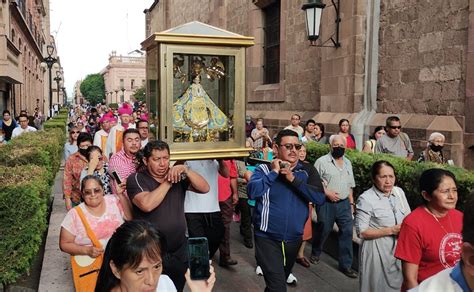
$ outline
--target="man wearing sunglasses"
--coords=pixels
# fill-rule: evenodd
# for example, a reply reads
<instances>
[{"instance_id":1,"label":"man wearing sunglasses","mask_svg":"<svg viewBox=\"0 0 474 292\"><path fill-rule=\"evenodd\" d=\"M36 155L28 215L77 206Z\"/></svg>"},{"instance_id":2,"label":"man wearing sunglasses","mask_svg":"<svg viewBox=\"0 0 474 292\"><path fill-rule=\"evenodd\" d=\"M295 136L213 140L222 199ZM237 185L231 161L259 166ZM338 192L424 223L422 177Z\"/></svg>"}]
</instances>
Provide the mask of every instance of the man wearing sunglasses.
<instances>
[{"instance_id":1,"label":"man wearing sunglasses","mask_svg":"<svg viewBox=\"0 0 474 292\"><path fill-rule=\"evenodd\" d=\"M325 200L324 191L318 172L311 164L299 161L298 155L302 145L299 141L298 134L294 131L287 128L278 133L273 146L274 154L277 158L272 161L270 165L262 164L257 167L248 184L248 195L250 199L256 200L254 219L255 247L257 262L262 270L268 291L286 291L286 281L295 262L298 250L301 244L304 225L308 217L308 206L309 202L319 205L324 204Z\"/></svg>"},{"instance_id":2,"label":"man wearing sunglasses","mask_svg":"<svg viewBox=\"0 0 474 292\"><path fill-rule=\"evenodd\" d=\"M375 146L375 153L385 153L404 158L408 160L412 160L414 154L410 139L406 133L401 132L401 124L400 119L396 116L389 116L386 121L386 130L385 128L387 134L378 139Z\"/></svg>"},{"instance_id":3,"label":"man wearing sunglasses","mask_svg":"<svg viewBox=\"0 0 474 292\"><path fill-rule=\"evenodd\" d=\"M465 207L463 219L462 239L463 243L461 250L461 260L452 268L448 268L425 280L417 287L408 291L457 291L461 292L466 291L474 291L474 193L471 193L467 202L464 206Z\"/></svg>"}]
</instances>

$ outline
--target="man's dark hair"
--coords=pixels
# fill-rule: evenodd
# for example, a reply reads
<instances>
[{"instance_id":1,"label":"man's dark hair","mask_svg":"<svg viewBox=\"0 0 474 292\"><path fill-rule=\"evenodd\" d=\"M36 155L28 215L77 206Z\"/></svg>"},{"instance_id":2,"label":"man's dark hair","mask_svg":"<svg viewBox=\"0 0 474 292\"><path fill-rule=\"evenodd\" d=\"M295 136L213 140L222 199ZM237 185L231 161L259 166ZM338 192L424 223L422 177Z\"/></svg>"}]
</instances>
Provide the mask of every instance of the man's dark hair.
<instances>
[{"instance_id":1,"label":"man's dark hair","mask_svg":"<svg viewBox=\"0 0 474 292\"><path fill-rule=\"evenodd\" d=\"M170 151L169 146L166 142L159 140L155 140L157 141L152 141L148 143L147 144L144 148L143 150L143 154L144 158L150 158L153 151L154 150L160 150L158 151L166 150L168 153L169 155Z\"/></svg>"},{"instance_id":2,"label":"man's dark hair","mask_svg":"<svg viewBox=\"0 0 474 292\"><path fill-rule=\"evenodd\" d=\"M390 126L392 122L400 122L400 121L399 117L395 116L391 116L387 118L386 121L386 126Z\"/></svg>"},{"instance_id":3,"label":"man's dark hair","mask_svg":"<svg viewBox=\"0 0 474 292\"><path fill-rule=\"evenodd\" d=\"M94 107L92 108L91 109L91 113L97 113L98 112L96 108Z\"/></svg>"},{"instance_id":4,"label":"man's dark hair","mask_svg":"<svg viewBox=\"0 0 474 292\"><path fill-rule=\"evenodd\" d=\"M123 140L125 140L126 136L133 133L138 134L140 137L140 134L138 130L139 129L133 128L128 128L123 134Z\"/></svg>"},{"instance_id":5,"label":"man's dark hair","mask_svg":"<svg viewBox=\"0 0 474 292\"><path fill-rule=\"evenodd\" d=\"M88 141L92 144L93 143L93 139L91 135L89 133L85 132L81 132L78 136L77 140L77 144L78 148L79 146L82 142Z\"/></svg>"},{"instance_id":6,"label":"man's dark hair","mask_svg":"<svg viewBox=\"0 0 474 292\"><path fill-rule=\"evenodd\" d=\"M2 114L2 116L6 114L12 115L11 114L9 110L4 110Z\"/></svg>"},{"instance_id":7,"label":"man's dark hair","mask_svg":"<svg viewBox=\"0 0 474 292\"><path fill-rule=\"evenodd\" d=\"M307 119L306 126L306 127L311 123L315 125L316 125L316 124L315 120L311 119L309 119L308 121Z\"/></svg>"},{"instance_id":8,"label":"man's dark hair","mask_svg":"<svg viewBox=\"0 0 474 292\"><path fill-rule=\"evenodd\" d=\"M473 244L474 244L474 192L472 192L468 197L468 201L467 199L465 206L464 204L463 226L462 232L463 242L467 242Z\"/></svg>"},{"instance_id":9,"label":"man's dark hair","mask_svg":"<svg viewBox=\"0 0 474 292\"><path fill-rule=\"evenodd\" d=\"M141 123L145 123L149 124L150 123L146 120L141 119L136 123L137 127L138 128L140 124Z\"/></svg>"},{"instance_id":10,"label":"man's dark hair","mask_svg":"<svg viewBox=\"0 0 474 292\"><path fill-rule=\"evenodd\" d=\"M288 129L284 129L284 130L279 131L275 139L275 143L278 145L280 145L282 138L286 136L291 136L299 138L298 133L295 132L295 131Z\"/></svg>"},{"instance_id":11,"label":"man's dark hair","mask_svg":"<svg viewBox=\"0 0 474 292\"><path fill-rule=\"evenodd\" d=\"M22 117L26 118L28 121L28 116L25 114L20 114L18 118L18 120Z\"/></svg>"},{"instance_id":12,"label":"man's dark hair","mask_svg":"<svg viewBox=\"0 0 474 292\"><path fill-rule=\"evenodd\" d=\"M321 133L321 137L323 137L325 134L325 128L324 124L320 123L316 123L316 124L320 129Z\"/></svg>"}]
</instances>

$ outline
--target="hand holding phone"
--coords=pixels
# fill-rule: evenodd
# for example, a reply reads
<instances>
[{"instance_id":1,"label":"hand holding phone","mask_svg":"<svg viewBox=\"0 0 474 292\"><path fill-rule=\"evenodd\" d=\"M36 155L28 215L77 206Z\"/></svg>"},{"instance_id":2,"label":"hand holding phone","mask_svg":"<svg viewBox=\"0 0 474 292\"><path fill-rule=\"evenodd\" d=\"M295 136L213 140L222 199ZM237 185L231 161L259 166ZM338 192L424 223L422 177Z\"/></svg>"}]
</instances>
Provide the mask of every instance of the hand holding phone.
<instances>
[{"instance_id":1,"label":"hand holding phone","mask_svg":"<svg viewBox=\"0 0 474 292\"><path fill-rule=\"evenodd\" d=\"M190 273L190 278L193 280L207 280L210 276L209 251L207 238L203 237L198 237L194 238L188 238L188 258Z\"/></svg>"},{"instance_id":2,"label":"hand holding phone","mask_svg":"<svg viewBox=\"0 0 474 292\"><path fill-rule=\"evenodd\" d=\"M122 181L120 177L115 170L114 172L113 170L112 175L116 181L119 186L122 182Z\"/></svg>"}]
</instances>

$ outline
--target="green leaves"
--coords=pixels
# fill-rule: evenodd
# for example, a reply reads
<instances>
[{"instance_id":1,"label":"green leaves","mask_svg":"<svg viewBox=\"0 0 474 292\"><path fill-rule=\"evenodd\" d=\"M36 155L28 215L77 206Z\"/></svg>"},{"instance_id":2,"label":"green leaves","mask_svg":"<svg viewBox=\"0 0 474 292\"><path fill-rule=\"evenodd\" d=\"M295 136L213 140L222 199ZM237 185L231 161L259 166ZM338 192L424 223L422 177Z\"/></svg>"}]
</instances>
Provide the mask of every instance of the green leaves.
<instances>
[{"instance_id":1,"label":"green leaves","mask_svg":"<svg viewBox=\"0 0 474 292\"><path fill-rule=\"evenodd\" d=\"M94 74L88 74L82 82L80 86L80 90L83 96L94 106L99 103L105 100L105 85L103 76L99 73Z\"/></svg>"},{"instance_id":2,"label":"green leaves","mask_svg":"<svg viewBox=\"0 0 474 292\"><path fill-rule=\"evenodd\" d=\"M458 199L457 208L463 211L463 206L465 201L474 189L474 172L458 167L431 163L420 163L413 161L408 161L404 159L384 154L372 154L351 150L346 150L346 157L351 161L356 185L354 192L355 199L364 191L372 187L371 170L372 164L379 160L384 160L388 161L395 167L396 179L396 185L402 188L406 195L411 208L413 209L422 204L423 202L419 188L419 178L424 170L432 168L443 168L449 170L455 174L458 186ZM329 145L325 145L314 142L310 142L306 144L307 154L307 160L312 163L322 156L329 152Z\"/></svg>"},{"instance_id":3,"label":"green leaves","mask_svg":"<svg viewBox=\"0 0 474 292\"><path fill-rule=\"evenodd\" d=\"M7 145L0 147L0 283L7 284L15 282L17 278L29 270L32 262L41 246L43 235L47 227L47 206L51 193L51 188L55 175L59 169L65 138L65 116L48 120L56 123L60 123L64 126L50 130L25 133L18 137L11 140Z\"/></svg>"}]
</instances>

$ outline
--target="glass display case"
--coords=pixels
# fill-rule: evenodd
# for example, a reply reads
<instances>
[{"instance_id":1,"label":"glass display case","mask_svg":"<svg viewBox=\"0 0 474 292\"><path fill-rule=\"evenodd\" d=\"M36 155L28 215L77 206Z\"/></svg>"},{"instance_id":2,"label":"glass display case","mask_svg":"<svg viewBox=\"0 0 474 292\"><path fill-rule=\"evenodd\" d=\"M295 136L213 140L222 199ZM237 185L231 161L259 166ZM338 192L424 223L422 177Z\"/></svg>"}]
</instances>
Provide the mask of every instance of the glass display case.
<instances>
[{"instance_id":1,"label":"glass display case","mask_svg":"<svg viewBox=\"0 0 474 292\"><path fill-rule=\"evenodd\" d=\"M146 75L147 79L147 103L149 107L151 123L154 127L154 136L165 141L170 145L172 160L191 159L226 158L248 156L250 149L245 147L245 48L253 44L253 38L243 36L198 22L192 22L187 24L153 35L142 44L147 53Z\"/></svg>"}]
</instances>

